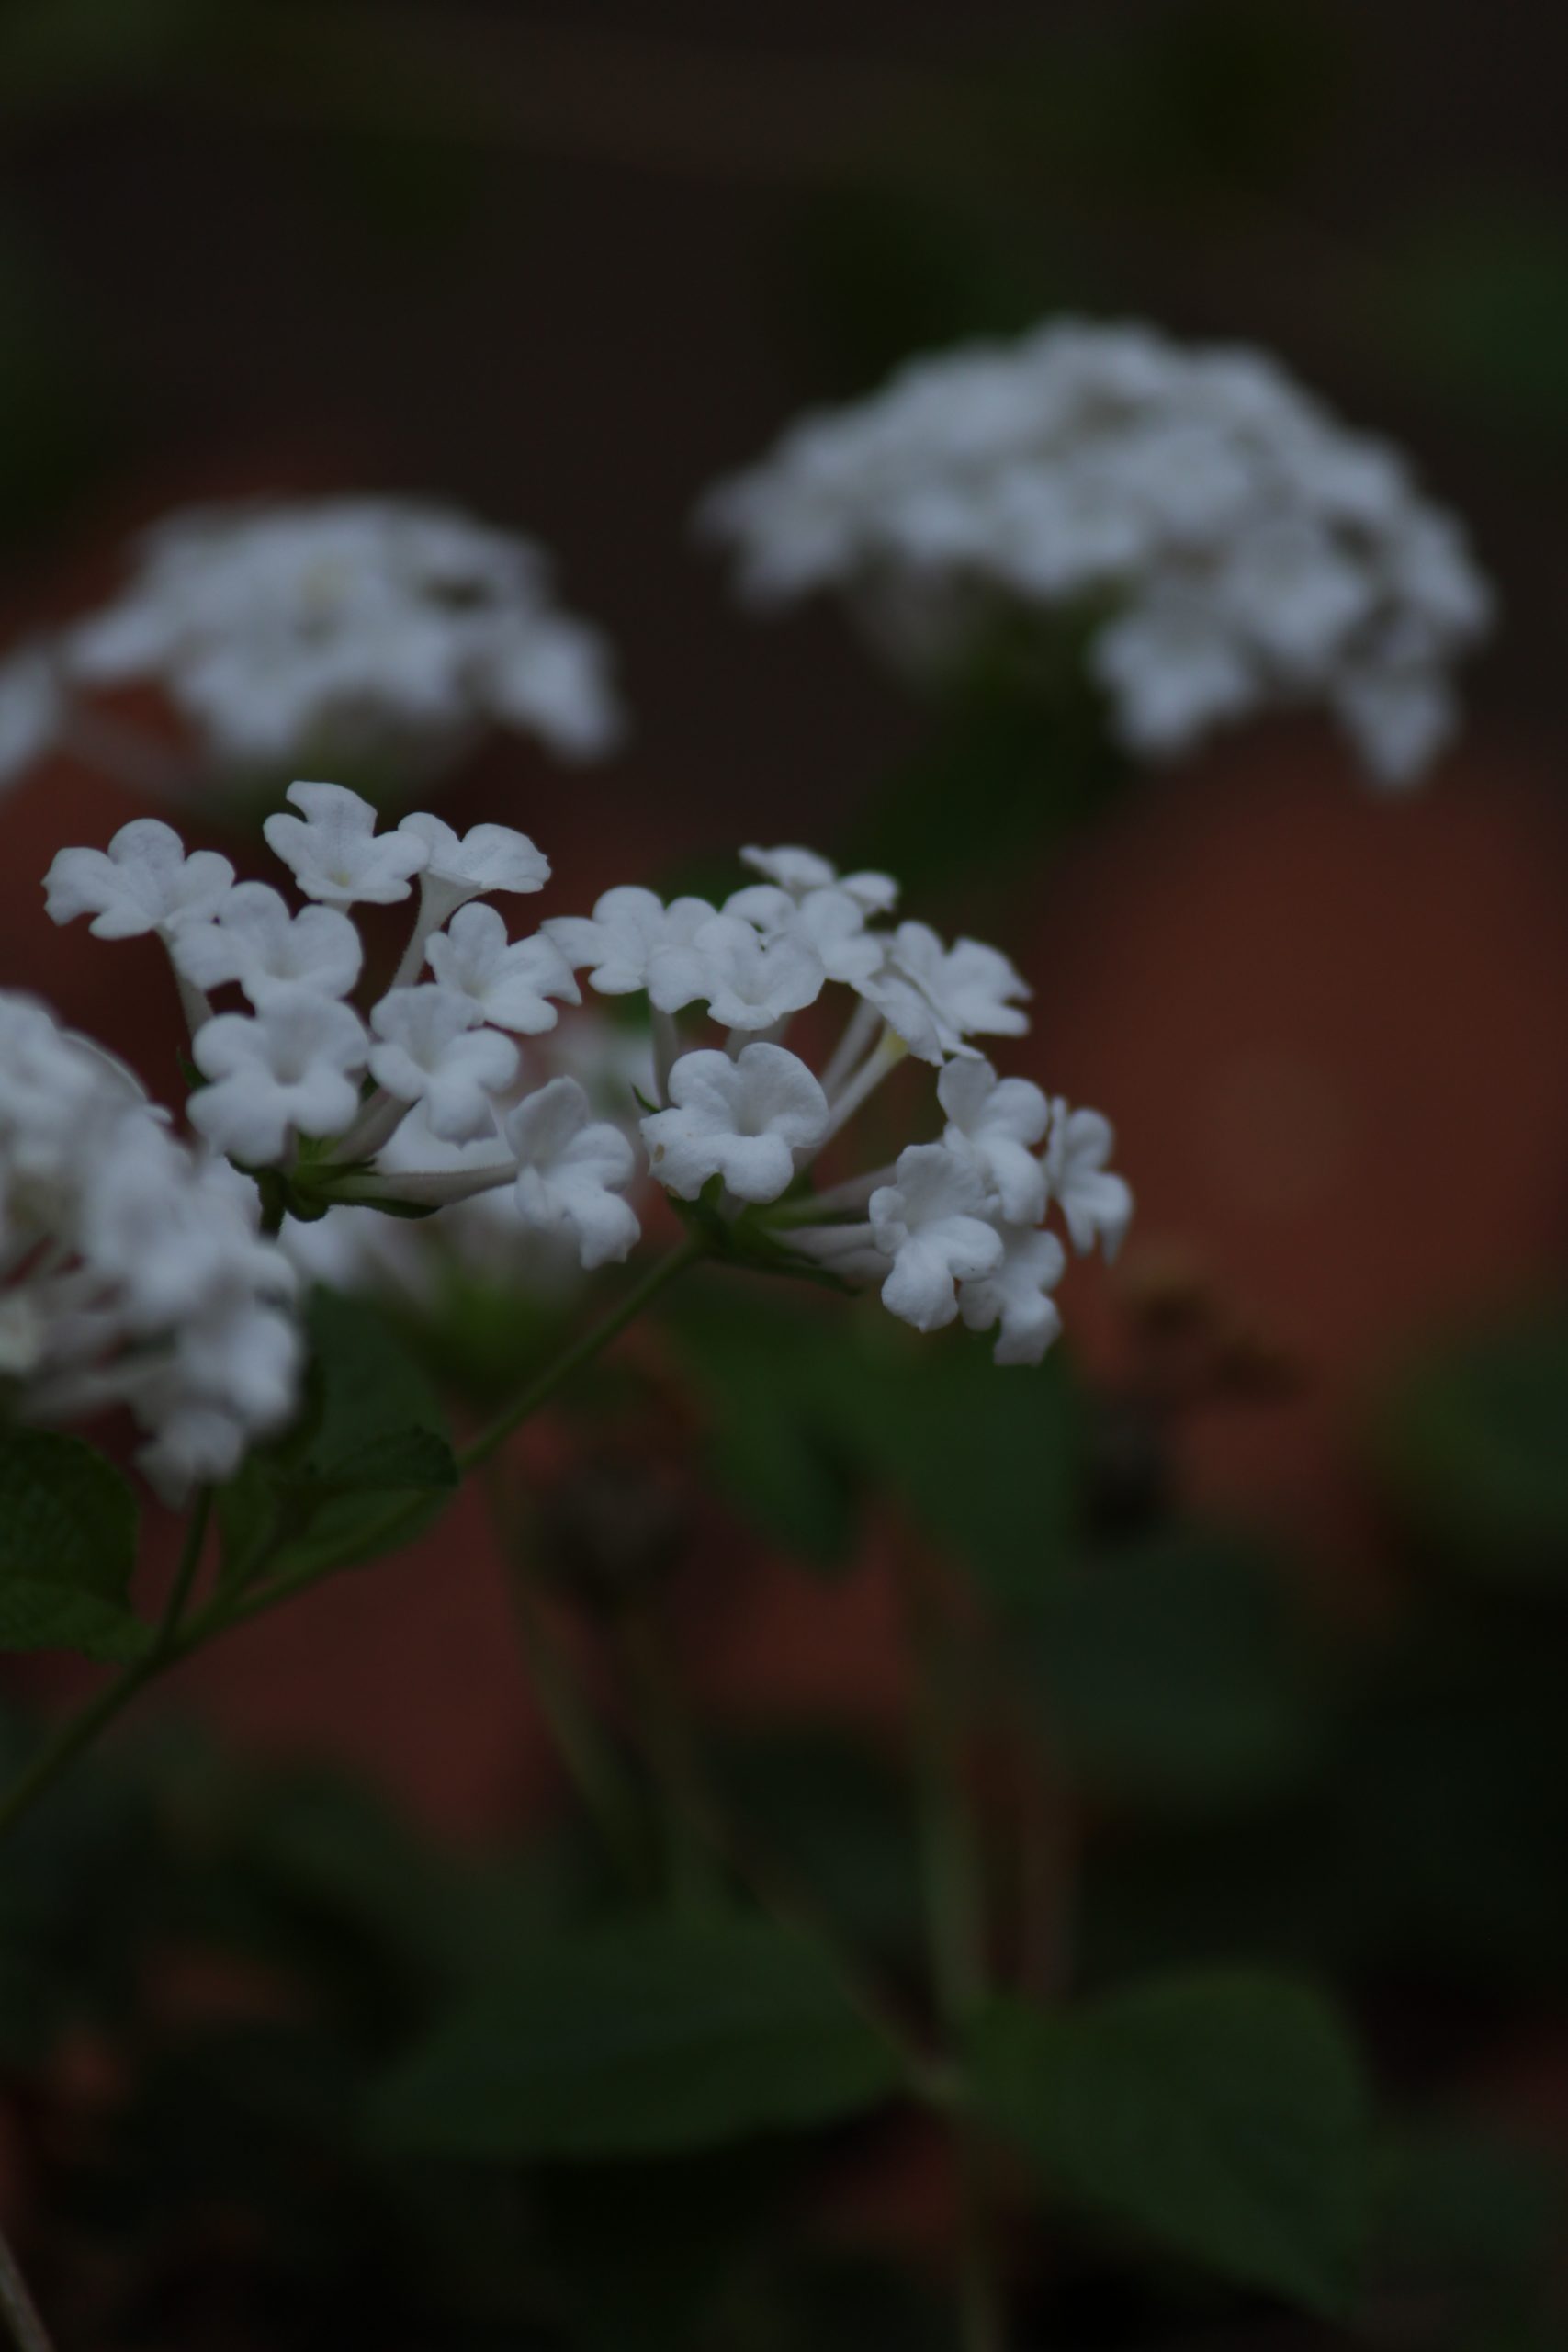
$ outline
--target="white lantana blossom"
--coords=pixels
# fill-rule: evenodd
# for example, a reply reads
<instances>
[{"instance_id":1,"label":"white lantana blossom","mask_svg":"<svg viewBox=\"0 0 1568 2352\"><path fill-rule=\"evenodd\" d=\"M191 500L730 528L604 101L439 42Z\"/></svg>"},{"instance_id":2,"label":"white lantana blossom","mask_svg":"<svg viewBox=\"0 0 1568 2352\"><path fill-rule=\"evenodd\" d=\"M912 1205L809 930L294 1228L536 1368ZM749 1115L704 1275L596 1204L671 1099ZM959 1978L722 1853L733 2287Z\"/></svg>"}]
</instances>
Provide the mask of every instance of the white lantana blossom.
<instances>
[{"instance_id":1,"label":"white lantana blossom","mask_svg":"<svg viewBox=\"0 0 1568 2352\"><path fill-rule=\"evenodd\" d=\"M481 1014L470 997L434 984L392 989L376 1007L370 1018L377 1040L368 1052L369 1073L387 1092L405 1103L423 1102L431 1131L445 1141L464 1142L482 1136L494 1127L493 1096L508 1086L517 1068L516 1046L498 1031L478 1026Z\"/></svg>"},{"instance_id":2,"label":"white lantana blossom","mask_svg":"<svg viewBox=\"0 0 1568 2352\"><path fill-rule=\"evenodd\" d=\"M312 994L344 998L358 982L363 958L362 943L351 920L337 909L313 904L292 912L279 892L260 882L243 882L229 890L209 920L185 923L174 933L170 952L178 972L206 992L233 981L258 1008L281 989L302 988Z\"/></svg>"},{"instance_id":3,"label":"white lantana blossom","mask_svg":"<svg viewBox=\"0 0 1568 2352\"><path fill-rule=\"evenodd\" d=\"M498 826L462 835L422 814L380 833L371 807L340 786L309 784L263 830L310 903L296 910L267 884L234 882L159 826L110 854L64 851L51 873L50 910L59 920L91 911L122 932L159 930L184 985L198 1085L189 1116L211 1147L260 1175L271 1218L288 1221L292 1254L313 1272L368 1263L419 1296L417 1226L373 1248L363 1239L377 1209L445 1211L492 1264L507 1233L586 1271L626 1258L643 1227L630 1193L640 1178L685 1205L696 1249L716 1246L714 1219L731 1228L721 1254L878 1288L890 1311L925 1331L956 1320L996 1331L998 1363L1036 1362L1059 1328L1052 1293L1065 1255L1045 1223L1055 1209L1077 1249L1119 1247L1132 1206L1125 1182L1109 1168L1111 1131L1100 1114L1052 1103L1031 1080L999 1076L971 1040L1024 1032L1029 987L999 950L967 938L950 944L920 922L886 922L897 891L886 876L845 876L804 848L746 851L757 880L714 905L626 885L604 892L588 917L557 916L515 938L485 895L532 896L548 867L527 837ZM934 1066L933 1138L907 1140L892 1163L818 1185L815 1170L872 1095L912 1058ZM418 874L422 895L393 984L362 1012L346 999L365 961L349 905L406 899ZM558 1008L580 1001L574 968L607 998L644 997L649 1022L630 1065L608 1052L603 1023L595 1054L576 1063ZM784 1035L837 989L844 1014L819 1069ZM146 1282L181 1277L145 1218ZM231 988L249 1009L207 1001Z\"/></svg>"},{"instance_id":4,"label":"white lantana blossom","mask_svg":"<svg viewBox=\"0 0 1568 2352\"><path fill-rule=\"evenodd\" d=\"M773 1202L786 1190L795 1176L795 1153L819 1145L827 1130L829 1108L822 1087L805 1063L778 1045L758 1042L745 1046L733 1060L722 1051L689 1052L675 1062L668 1086L672 1106L643 1117L642 1130L655 1177L681 1198L693 1200L716 1174L738 1199L751 1203Z\"/></svg>"},{"instance_id":5,"label":"white lantana blossom","mask_svg":"<svg viewBox=\"0 0 1568 2352\"><path fill-rule=\"evenodd\" d=\"M343 907L357 903L392 903L409 897L412 879L429 862L431 845L417 834L402 831L377 835L375 808L359 795L333 783L295 782L285 796L304 816L278 812L265 819L263 829L268 846L288 865L299 888L310 899Z\"/></svg>"},{"instance_id":6,"label":"white lantana blossom","mask_svg":"<svg viewBox=\"0 0 1568 2352\"><path fill-rule=\"evenodd\" d=\"M564 1227L575 1237L584 1270L626 1259L640 1236L640 1224L631 1204L621 1196L634 1177L637 1159L627 1136L612 1123L593 1120L586 1093L575 1079L561 1075L529 1094L509 1113L504 1123L504 1136L515 1158L514 1204L525 1225L541 1232Z\"/></svg>"},{"instance_id":7,"label":"white lantana blossom","mask_svg":"<svg viewBox=\"0 0 1568 2352\"><path fill-rule=\"evenodd\" d=\"M212 915L226 898L235 877L230 860L210 849L186 854L178 833L158 820L141 819L125 825L113 836L107 853L89 848L62 848L53 859L45 879L47 912L60 923L85 913L93 915L90 929L97 937L120 940L154 931L168 937L182 925Z\"/></svg>"},{"instance_id":8,"label":"white lantana blossom","mask_svg":"<svg viewBox=\"0 0 1568 2352\"><path fill-rule=\"evenodd\" d=\"M297 1405L301 1352L289 1307L296 1278L281 1250L260 1235L257 1191L231 1169L189 1149L147 1101L132 1075L98 1048L62 1029L45 1007L22 994L0 991L0 1388L8 1412L43 1424L78 1423L116 1406L129 1408L143 1433L141 1464L166 1498L178 1500L195 1482L230 1476L250 1442L280 1428Z\"/></svg>"},{"instance_id":9,"label":"white lantana blossom","mask_svg":"<svg viewBox=\"0 0 1568 2352\"><path fill-rule=\"evenodd\" d=\"M1093 627L1090 662L1125 748L1149 758L1182 753L1218 726L1269 706L1325 703L1346 727L1371 778L1390 787L1416 782L1454 729L1451 668L1487 631L1494 602L1454 518L1427 503L1396 450L1349 429L1268 356L1242 347L1186 347L1148 328L1060 320L1011 345L979 345L909 363L882 391L849 408L805 416L761 463L710 492L700 513L705 529L734 552L744 594L772 606L824 587L841 591L897 662L922 673L957 667L1019 615L1081 614Z\"/></svg>"},{"instance_id":10,"label":"white lantana blossom","mask_svg":"<svg viewBox=\"0 0 1568 2352\"><path fill-rule=\"evenodd\" d=\"M0 784L69 729L74 703L130 683L157 684L184 721L209 786L301 763L373 761L388 775L433 775L493 727L531 733L565 760L593 760L614 748L624 728L604 639L555 604L549 564L535 543L436 503L389 497L208 505L174 514L138 542L130 582L112 603L0 663Z\"/></svg>"}]
</instances>

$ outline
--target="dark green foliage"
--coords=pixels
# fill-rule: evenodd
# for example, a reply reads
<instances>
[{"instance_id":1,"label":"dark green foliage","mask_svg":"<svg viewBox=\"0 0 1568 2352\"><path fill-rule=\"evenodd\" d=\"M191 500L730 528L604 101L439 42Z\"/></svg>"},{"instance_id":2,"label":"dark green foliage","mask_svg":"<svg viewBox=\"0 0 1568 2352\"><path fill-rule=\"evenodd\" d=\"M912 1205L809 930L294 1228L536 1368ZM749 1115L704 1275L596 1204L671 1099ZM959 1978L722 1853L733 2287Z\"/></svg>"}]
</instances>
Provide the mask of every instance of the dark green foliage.
<instances>
[{"instance_id":1,"label":"dark green foliage","mask_svg":"<svg viewBox=\"0 0 1568 2352\"><path fill-rule=\"evenodd\" d=\"M152 1635L131 1607L130 1584L136 1561L137 1513L134 1497L126 1480L93 1448L73 1436L21 1429L0 1430L0 1650L74 1649L95 1658L125 1662L141 1653Z\"/></svg>"},{"instance_id":2,"label":"dark green foliage","mask_svg":"<svg viewBox=\"0 0 1568 2352\"><path fill-rule=\"evenodd\" d=\"M378 2104L378 2127L389 2146L457 2155L604 2157L701 2148L767 2130L809 2126L877 2104L898 2085L897 2056L852 2005L829 1962L803 1937L756 1922L717 1918L707 1922L658 1921L558 1939L455 2016L397 2068Z\"/></svg>"},{"instance_id":3,"label":"dark green foliage","mask_svg":"<svg viewBox=\"0 0 1568 2352\"><path fill-rule=\"evenodd\" d=\"M1032 2158L1049 2185L1132 2223L1188 2257L1321 2312L1340 2314L1349 2302L1366 2218L1369 2175L1366 2119L1357 2067L1340 2026L1319 1996L1282 1978L1218 1974L1148 1984L1078 2009L1050 2015L1004 2003L981 2021L974 2043L978 2111Z\"/></svg>"}]
</instances>

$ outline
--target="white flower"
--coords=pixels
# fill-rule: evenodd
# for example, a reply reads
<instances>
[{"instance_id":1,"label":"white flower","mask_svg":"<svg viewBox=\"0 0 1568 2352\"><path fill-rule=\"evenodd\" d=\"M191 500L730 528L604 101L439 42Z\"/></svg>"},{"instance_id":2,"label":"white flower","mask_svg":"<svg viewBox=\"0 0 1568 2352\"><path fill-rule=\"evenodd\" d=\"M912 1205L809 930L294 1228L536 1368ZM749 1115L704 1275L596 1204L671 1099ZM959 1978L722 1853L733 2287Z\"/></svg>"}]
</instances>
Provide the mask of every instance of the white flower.
<instances>
[{"instance_id":1,"label":"white flower","mask_svg":"<svg viewBox=\"0 0 1568 2352\"><path fill-rule=\"evenodd\" d=\"M509 1085L517 1070L517 1047L495 1030L478 1026L479 1010L469 997L437 984L393 989L374 1007L369 1019L379 1042L371 1046L368 1058L371 1076L390 1094L406 1102L423 1102L432 1132L446 1140L462 1143L492 1131L495 1114L492 1096Z\"/></svg>"},{"instance_id":2,"label":"white flower","mask_svg":"<svg viewBox=\"0 0 1568 2352\"><path fill-rule=\"evenodd\" d=\"M820 955L802 938L785 934L764 940L750 922L723 913L700 926L691 944L702 965L702 983L696 993L707 1003L714 1019L735 1030L766 1029L816 1000L827 978Z\"/></svg>"},{"instance_id":3,"label":"white flower","mask_svg":"<svg viewBox=\"0 0 1568 2352\"><path fill-rule=\"evenodd\" d=\"M646 989L654 1006L666 1012L679 1012L704 993L708 966L693 945L696 933L715 919L716 911L709 902L694 897L681 897L666 907L654 892L637 886L622 886L607 891L596 901L592 917L555 917L541 926L572 969L588 968L593 987L604 994L624 994Z\"/></svg>"},{"instance_id":4,"label":"white flower","mask_svg":"<svg viewBox=\"0 0 1568 2352\"><path fill-rule=\"evenodd\" d=\"M214 1148L248 1166L273 1165L288 1158L295 1133L331 1136L347 1126L359 1105L355 1077L365 1068L367 1042L360 1019L347 1005L302 989L276 991L254 1016L223 1012L204 1023L192 1043L193 1058L209 1083L190 1097L189 1117Z\"/></svg>"},{"instance_id":5,"label":"white flower","mask_svg":"<svg viewBox=\"0 0 1568 2352\"><path fill-rule=\"evenodd\" d=\"M459 752L489 723L527 729L570 758L605 751L620 732L620 716L601 638L554 606L547 566L536 546L448 509L407 499L359 498L274 505L213 506L174 514L143 540L132 581L116 603L63 634L59 654L74 680L86 686L147 678L160 683L220 767L276 769L307 757L371 759L426 768Z\"/></svg>"},{"instance_id":6,"label":"white flower","mask_svg":"<svg viewBox=\"0 0 1568 2352\"><path fill-rule=\"evenodd\" d=\"M949 1121L943 1138L950 1149L971 1154L984 1179L996 1192L1003 1217L1010 1224L1036 1226L1046 1213L1047 1185L1044 1168L1032 1148L1044 1139L1051 1108L1041 1088L1020 1077L998 1080L991 1064L982 1059L954 1059L942 1069L937 1084L938 1100Z\"/></svg>"},{"instance_id":7,"label":"white flower","mask_svg":"<svg viewBox=\"0 0 1568 2352\"><path fill-rule=\"evenodd\" d=\"M768 941L793 938L818 957L828 978L856 986L877 972L884 961L885 943L881 936L867 930L864 907L842 886L829 885L795 894L778 885L758 883L733 894L725 901L724 913L752 924Z\"/></svg>"},{"instance_id":8,"label":"white flower","mask_svg":"<svg viewBox=\"0 0 1568 2352\"><path fill-rule=\"evenodd\" d=\"M141 819L125 825L113 836L107 853L87 847L69 847L57 853L45 877L46 910L57 924L91 912L94 935L119 940L154 931L168 938L182 925L213 915L233 884L233 866L217 852L201 850L186 854L178 833L159 820Z\"/></svg>"},{"instance_id":9,"label":"white flower","mask_svg":"<svg viewBox=\"0 0 1568 2352\"><path fill-rule=\"evenodd\" d=\"M1075 1249L1086 1254L1099 1237L1108 1261L1117 1255L1134 1211L1131 1191L1125 1181L1105 1167L1114 1145L1113 1128L1101 1114L1086 1108L1072 1112L1064 1099L1054 1100L1045 1163L1050 1193L1060 1207Z\"/></svg>"},{"instance_id":10,"label":"white flower","mask_svg":"<svg viewBox=\"0 0 1568 2352\"><path fill-rule=\"evenodd\" d=\"M894 1182L872 1193L869 1215L875 1247L893 1261L880 1295L890 1311L924 1332L952 1322L959 1311L955 1283L976 1280L994 1272L1004 1256L1003 1237L987 1216L987 1187L975 1164L940 1144L908 1146L898 1158Z\"/></svg>"},{"instance_id":11,"label":"white flower","mask_svg":"<svg viewBox=\"0 0 1568 2352\"><path fill-rule=\"evenodd\" d=\"M1057 1238L1043 1229L1020 1227L1004 1230L1002 1257L991 1272L962 1283L957 1295L965 1326L978 1331L1000 1324L992 1357L997 1365L1037 1364L1061 1330L1060 1312L1048 1294L1064 1272L1066 1255Z\"/></svg>"},{"instance_id":12,"label":"white flower","mask_svg":"<svg viewBox=\"0 0 1568 2352\"><path fill-rule=\"evenodd\" d=\"M559 1015L551 997L578 1004L581 994L559 949L543 933L509 943L504 921L493 908L473 904L461 909L446 930L428 940L425 956L439 985L470 999L479 1017L502 1028L531 1035L553 1028Z\"/></svg>"},{"instance_id":13,"label":"white flower","mask_svg":"<svg viewBox=\"0 0 1568 2352\"><path fill-rule=\"evenodd\" d=\"M949 949L927 925L907 921L894 933L884 968L860 983L860 992L874 1004L918 1057L935 1064L963 1049L964 1040L974 1033L1021 1035L1028 1030L1028 1017L1011 1001L1032 993L1000 950L964 938Z\"/></svg>"},{"instance_id":14,"label":"white flower","mask_svg":"<svg viewBox=\"0 0 1568 2352\"><path fill-rule=\"evenodd\" d=\"M671 1107L644 1116L641 1125L653 1172L660 1182L682 1198L694 1199L709 1179L717 1174L736 1198L753 1203L772 1202L786 1190L795 1173L795 1151L815 1148L827 1131L828 1102L817 1079L796 1057L773 1043L755 1042L745 1046L734 1060L722 1051L700 1050L681 1057L671 1069L669 1087Z\"/></svg>"},{"instance_id":15,"label":"white flower","mask_svg":"<svg viewBox=\"0 0 1568 2352\"><path fill-rule=\"evenodd\" d=\"M490 823L475 825L462 837L438 817L419 811L403 817L398 830L423 843L428 854L420 875L423 903L429 922L441 922L470 899L495 892L525 894L539 890L549 878L549 863L526 836L508 827Z\"/></svg>"},{"instance_id":16,"label":"white flower","mask_svg":"<svg viewBox=\"0 0 1568 2352\"><path fill-rule=\"evenodd\" d=\"M824 586L838 589L890 658L922 675L961 668L1000 623L1017 634L1018 616L1103 616L1089 658L1122 743L1146 756L1179 753L1221 723L1271 706L1324 700L1340 715L1374 774L1406 782L1440 741L1448 673L1489 626L1492 600L1453 519L1426 503L1396 454L1345 427L1274 362L1245 350L1186 348L1145 328L1056 320L1011 345L978 345L913 362L870 400L800 421L762 463L708 494L701 520L736 553L743 594L773 605Z\"/></svg>"},{"instance_id":17,"label":"white flower","mask_svg":"<svg viewBox=\"0 0 1568 2352\"><path fill-rule=\"evenodd\" d=\"M267 817L262 829L269 847L291 870L300 889L312 899L341 907L362 902L390 903L409 897L412 876L427 864L430 846L417 835L400 832L376 835L377 812L371 804L345 787L326 782L295 782L285 797L305 813L303 818L281 812Z\"/></svg>"},{"instance_id":18,"label":"white flower","mask_svg":"<svg viewBox=\"0 0 1568 2352\"><path fill-rule=\"evenodd\" d=\"M286 1422L298 1398L302 1350L289 1312L294 1273L279 1249L260 1235L256 1187L225 1164L193 1154L142 1094L131 1074L88 1041L62 1031L42 1005L0 991L0 1352L12 1409L29 1421L82 1421L116 1404L129 1407L146 1436L140 1462L167 1498L178 1500L195 1479L231 1476L250 1442Z\"/></svg>"},{"instance_id":19,"label":"white flower","mask_svg":"<svg viewBox=\"0 0 1568 2352\"><path fill-rule=\"evenodd\" d=\"M889 876L869 871L840 876L834 865L816 853L800 847L785 846L769 850L749 845L739 852L741 862L797 899L831 886L847 892L867 914L890 912L898 896L898 884Z\"/></svg>"},{"instance_id":20,"label":"white flower","mask_svg":"<svg viewBox=\"0 0 1568 2352\"><path fill-rule=\"evenodd\" d=\"M178 970L203 991L237 981L254 1005L260 1005L277 989L298 987L331 998L346 997L358 980L363 956L360 937L351 920L338 909L312 904L294 913L277 891L264 884L247 880L232 887L209 921L182 926L172 942L171 952Z\"/></svg>"},{"instance_id":21,"label":"white flower","mask_svg":"<svg viewBox=\"0 0 1568 2352\"><path fill-rule=\"evenodd\" d=\"M593 1122L586 1094L572 1078L553 1079L507 1113L502 1130L518 1163L514 1196L518 1214L528 1227L544 1231L567 1228L575 1236L584 1270L626 1259L639 1237L640 1226L632 1206L620 1196L635 1172L635 1153L625 1133L607 1122Z\"/></svg>"},{"instance_id":22,"label":"white flower","mask_svg":"<svg viewBox=\"0 0 1568 2352\"><path fill-rule=\"evenodd\" d=\"M58 735L65 708L56 664L43 647L23 645L0 663L0 787L9 784L29 768Z\"/></svg>"}]
</instances>

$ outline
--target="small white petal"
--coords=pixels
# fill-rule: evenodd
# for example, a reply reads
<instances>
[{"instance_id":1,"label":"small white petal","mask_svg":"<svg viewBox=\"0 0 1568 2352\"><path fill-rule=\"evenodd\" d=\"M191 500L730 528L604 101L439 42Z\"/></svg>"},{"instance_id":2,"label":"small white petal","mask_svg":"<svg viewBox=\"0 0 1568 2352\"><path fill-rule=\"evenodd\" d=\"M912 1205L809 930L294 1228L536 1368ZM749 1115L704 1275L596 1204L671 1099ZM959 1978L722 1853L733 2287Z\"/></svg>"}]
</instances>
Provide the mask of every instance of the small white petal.
<instances>
[{"instance_id":1,"label":"small white petal","mask_svg":"<svg viewBox=\"0 0 1568 2352\"><path fill-rule=\"evenodd\" d=\"M757 1042L746 1046L734 1060L722 1051L702 1050L683 1055L674 1064L668 1082L671 1107L646 1115L640 1124L654 1176L679 1198L694 1199L716 1174L738 1198L757 1204L777 1199L794 1179L795 1151L814 1148L827 1130L828 1103L818 1081L798 1057L774 1044Z\"/></svg>"}]
</instances>

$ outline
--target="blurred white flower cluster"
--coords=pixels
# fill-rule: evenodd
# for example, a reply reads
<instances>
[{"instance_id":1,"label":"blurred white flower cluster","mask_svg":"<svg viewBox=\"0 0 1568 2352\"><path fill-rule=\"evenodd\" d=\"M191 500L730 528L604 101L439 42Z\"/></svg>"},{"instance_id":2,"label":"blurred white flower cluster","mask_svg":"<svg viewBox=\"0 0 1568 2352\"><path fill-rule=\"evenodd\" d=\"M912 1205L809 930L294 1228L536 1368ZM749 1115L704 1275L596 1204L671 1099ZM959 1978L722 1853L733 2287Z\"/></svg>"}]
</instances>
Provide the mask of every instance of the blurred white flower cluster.
<instances>
[{"instance_id":1,"label":"blurred white flower cluster","mask_svg":"<svg viewBox=\"0 0 1568 2352\"><path fill-rule=\"evenodd\" d=\"M723 1230L727 1253L880 1284L886 1306L922 1330L956 1319L998 1331L998 1362L1036 1361L1058 1327L1048 1295L1063 1269L1062 1245L1043 1228L1054 1202L1077 1248L1118 1245L1132 1208L1125 1184L1106 1170L1111 1130L1019 1079L999 1080L969 1040L1024 1032L1026 985L998 950L966 939L950 946L920 922L887 923L897 887L882 874L845 876L804 849L742 852L757 878L718 904L626 886L606 891L588 917L557 917L515 940L488 898L536 893L549 868L530 840L507 827L479 824L463 836L423 811L381 832L370 804L333 783L298 783L263 830L309 903L299 909L151 819L123 827L107 850L62 850L45 882L54 919L90 915L100 936L162 935L183 989L200 1078L189 1117L209 1144L271 1185L276 1212L306 1223L340 1204L436 1209L501 1192L517 1226L593 1267L626 1259L641 1230L628 1193L640 1173L628 1116L605 1117L570 1069L525 1085L519 1042L552 1030L584 971L601 994L646 997L651 1035L639 1136L653 1180ZM935 1068L942 1135L820 1192L809 1171L886 1078L909 1055ZM393 981L363 1015L349 1001L364 960L349 906L406 899L418 883L418 912ZM792 1023L833 986L851 992L845 1020L819 1073L783 1042ZM237 989L243 1006L213 1011L210 990ZM681 1018L705 1016L705 1038L694 1038Z\"/></svg>"},{"instance_id":2,"label":"blurred white flower cluster","mask_svg":"<svg viewBox=\"0 0 1568 2352\"><path fill-rule=\"evenodd\" d=\"M250 1442L283 1424L296 1406L301 1351L289 1310L295 1274L276 1243L261 1237L257 1189L226 1163L183 1144L127 1069L87 1041L69 1033L33 998L0 991L0 1393L24 1419L51 1423L88 1418L111 1406L128 1406L148 1437L139 1457L150 1478L172 1499L196 1481L230 1476Z\"/></svg>"},{"instance_id":3,"label":"blurred white flower cluster","mask_svg":"<svg viewBox=\"0 0 1568 2352\"><path fill-rule=\"evenodd\" d=\"M1371 775L1389 786L1416 780L1452 730L1456 714L1449 671L1488 628L1493 600L1454 518L1424 500L1396 450L1348 429L1266 355L1238 347L1186 348L1146 327L1060 321L1011 345L975 345L909 364L878 394L849 408L803 416L762 463L711 490L699 511L702 527L736 555L741 589L759 605L776 605L825 586L843 591L896 659L921 673L962 662L1001 616L1073 611L1096 623L1089 658L1125 748L1148 757L1180 753L1217 726L1272 705L1325 702L1349 731Z\"/></svg>"},{"instance_id":4,"label":"blurred white flower cluster","mask_svg":"<svg viewBox=\"0 0 1568 2352\"><path fill-rule=\"evenodd\" d=\"M248 503L191 509L170 516L141 538L131 579L113 603L48 639L32 641L0 666L0 783L9 779L79 723L85 695L136 681L160 685L190 730L209 783L320 761L367 760L427 776L494 725L531 732L565 759L592 759L614 747L623 726L603 638L555 605L547 560L532 542L441 505L390 496L282 503Z\"/></svg>"}]
</instances>

